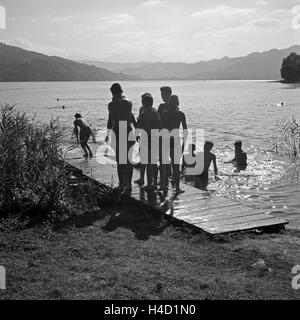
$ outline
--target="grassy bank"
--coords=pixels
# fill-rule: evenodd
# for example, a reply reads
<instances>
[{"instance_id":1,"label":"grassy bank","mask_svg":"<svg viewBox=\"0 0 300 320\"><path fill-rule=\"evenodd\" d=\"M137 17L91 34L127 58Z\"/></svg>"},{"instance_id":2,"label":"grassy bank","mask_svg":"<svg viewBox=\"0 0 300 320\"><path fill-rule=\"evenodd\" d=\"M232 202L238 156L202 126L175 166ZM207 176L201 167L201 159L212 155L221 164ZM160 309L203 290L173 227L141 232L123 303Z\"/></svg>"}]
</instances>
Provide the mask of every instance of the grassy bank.
<instances>
[{"instance_id":1,"label":"grassy bank","mask_svg":"<svg viewBox=\"0 0 300 320\"><path fill-rule=\"evenodd\" d=\"M292 268L295 264L300 264L299 233L295 231L284 231L279 234L241 233L237 235L212 237L191 230L183 226L176 226L163 218L138 207L129 205L126 209L116 207L103 211L88 212L72 218L57 230L46 225L33 228L13 231L5 226L1 226L0 239L0 264L6 267L7 275L7 291L0 291L0 299L296 299L300 297L300 293L291 288ZM259 269L251 267L259 258L265 261L267 268Z\"/></svg>"}]
</instances>

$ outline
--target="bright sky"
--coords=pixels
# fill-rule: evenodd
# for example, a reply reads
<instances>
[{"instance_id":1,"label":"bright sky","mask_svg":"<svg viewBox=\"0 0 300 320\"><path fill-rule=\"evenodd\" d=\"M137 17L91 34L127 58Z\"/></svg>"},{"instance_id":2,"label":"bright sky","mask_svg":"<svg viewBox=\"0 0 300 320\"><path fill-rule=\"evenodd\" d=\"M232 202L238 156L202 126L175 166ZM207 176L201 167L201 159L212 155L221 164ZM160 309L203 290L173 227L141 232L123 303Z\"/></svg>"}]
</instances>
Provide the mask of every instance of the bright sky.
<instances>
[{"instance_id":1,"label":"bright sky","mask_svg":"<svg viewBox=\"0 0 300 320\"><path fill-rule=\"evenodd\" d=\"M74 59L93 59L120 62L153 61L174 61L193 62L228 56L242 56L254 51L262 51L274 48L284 48L300 43L300 0L164 0L9 0L0 0L0 5L6 8L6 30L0 30L0 40L14 45L52 55L58 55Z\"/></svg>"}]
</instances>

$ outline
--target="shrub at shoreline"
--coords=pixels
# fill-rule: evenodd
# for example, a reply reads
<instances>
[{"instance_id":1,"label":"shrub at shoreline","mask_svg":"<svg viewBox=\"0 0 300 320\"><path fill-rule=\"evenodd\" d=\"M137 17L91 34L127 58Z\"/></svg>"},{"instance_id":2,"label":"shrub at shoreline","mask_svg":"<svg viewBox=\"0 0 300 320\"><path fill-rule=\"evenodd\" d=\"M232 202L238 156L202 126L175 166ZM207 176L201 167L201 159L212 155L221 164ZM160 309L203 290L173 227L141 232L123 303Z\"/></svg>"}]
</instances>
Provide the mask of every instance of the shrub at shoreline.
<instances>
[{"instance_id":1,"label":"shrub at shoreline","mask_svg":"<svg viewBox=\"0 0 300 320\"><path fill-rule=\"evenodd\" d=\"M61 149L61 135L56 120L52 120L48 125L42 125L29 119L26 114L17 110L15 106L6 105L1 108L0 115L0 218L6 218L17 215L25 219L29 218L31 222L41 220L58 215L63 215L67 210L66 196L67 180L65 165Z\"/></svg>"}]
</instances>

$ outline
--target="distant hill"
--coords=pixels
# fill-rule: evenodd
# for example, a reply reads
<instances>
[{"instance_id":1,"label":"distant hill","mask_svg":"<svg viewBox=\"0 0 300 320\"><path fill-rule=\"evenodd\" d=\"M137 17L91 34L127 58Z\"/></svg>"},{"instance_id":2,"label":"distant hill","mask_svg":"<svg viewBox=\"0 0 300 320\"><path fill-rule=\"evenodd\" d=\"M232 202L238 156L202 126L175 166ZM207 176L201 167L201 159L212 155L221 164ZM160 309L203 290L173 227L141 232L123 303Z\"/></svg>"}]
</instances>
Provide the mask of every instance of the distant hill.
<instances>
[{"instance_id":1,"label":"distant hill","mask_svg":"<svg viewBox=\"0 0 300 320\"><path fill-rule=\"evenodd\" d=\"M85 63L91 65L93 65L100 68L104 68L110 70L114 72L118 72L121 70L129 68L137 68L142 67L149 64L149 62L145 62L129 63L108 62L103 61L83 60L78 62Z\"/></svg>"},{"instance_id":2,"label":"distant hill","mask_svg":"<svg viewBox=\"0 0 300 320\"><path fill-rule=\"evenodd\" d=\"M280 71L283 59L287 57L292 52L300 54L300 44L286 49L274 49L260 53L260 52L252 53L244 57L231 58L227 57L206 61L202 61L195 63L182 63L184 62L172 63L168 62L164 63L160 62L154 63L145 62L129 63L115 63L96 61L91 61L77 62L54 56L49 56L0 43L0 81L100 81L145 80L279 80L281 77Z\"/></svg>"},{"instance_id":3,"label":"distant hill","mask_svg":"<svg viewBox=\"0 0 300 320\"><path fill-rule=\"evenodd\" d=\"M293 52L300 54L300 45L297 45L283 50L274 49L260 53L258 52L252 53L244 57L231 58L227 57L220 59L216 59L209 61L202 61L190 64L181 62L175 63L164 63L160 62L154 63L144 63L140 66L133 66L118 69L118 71L127 74L136 76L142 79L152 80L167 79L206 80L278 80L281 78L280 71L283 59Z\"/></svg>"},{"instance_id":4,"label":"distant hill","mask_svg":"<svg viewBox=\"0 0 300 320\"><path fill-rule=\"evenodd\" d=\"M49 56L35 52L29 51L13 46L0 43L0 81L65 81L109 81L134 80L136 77L119 73L115 73L105 69L90 65L69 60L54 56Z\"/></svg>"}]
</instances>

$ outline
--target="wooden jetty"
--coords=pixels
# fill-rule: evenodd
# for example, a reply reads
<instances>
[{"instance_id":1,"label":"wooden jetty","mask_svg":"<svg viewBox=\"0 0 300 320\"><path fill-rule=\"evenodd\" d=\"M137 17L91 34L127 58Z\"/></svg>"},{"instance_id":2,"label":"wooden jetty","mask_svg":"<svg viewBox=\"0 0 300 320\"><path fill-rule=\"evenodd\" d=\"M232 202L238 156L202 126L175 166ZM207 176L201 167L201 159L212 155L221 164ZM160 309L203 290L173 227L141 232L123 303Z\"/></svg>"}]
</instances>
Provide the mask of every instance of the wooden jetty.
<instances>
[{"instance_id":1,"label":"wooden jetty","mask_svg":"<svg viewBox=\"0 0 300 320\"><path fill-rule=\"evenodd\" d=\"M131 197L143 203L148 206L155 208L172 217L201 229L208 233L213 235L240 231L255 229L263 229L273 227L282 227L289 222L273 216L263 211L252 208L239 203L227 198L218 196L213 192L200 190L185 184L180 185L186 192L177 196L172 196L172 189L164 200L158 195L149 194L141 191L139 186L135 185L133 188ZM82 170L83 174L101 183L115 187L118 181L117 175L116 164L109 159L99 158L84 159L73 154L67 158L67 163L76 168ZM139 175L138 171L134 169L134 179L137 179ZM110 162L107 164L100 164L106 161Z\"/></svg>"}]
</instances>

